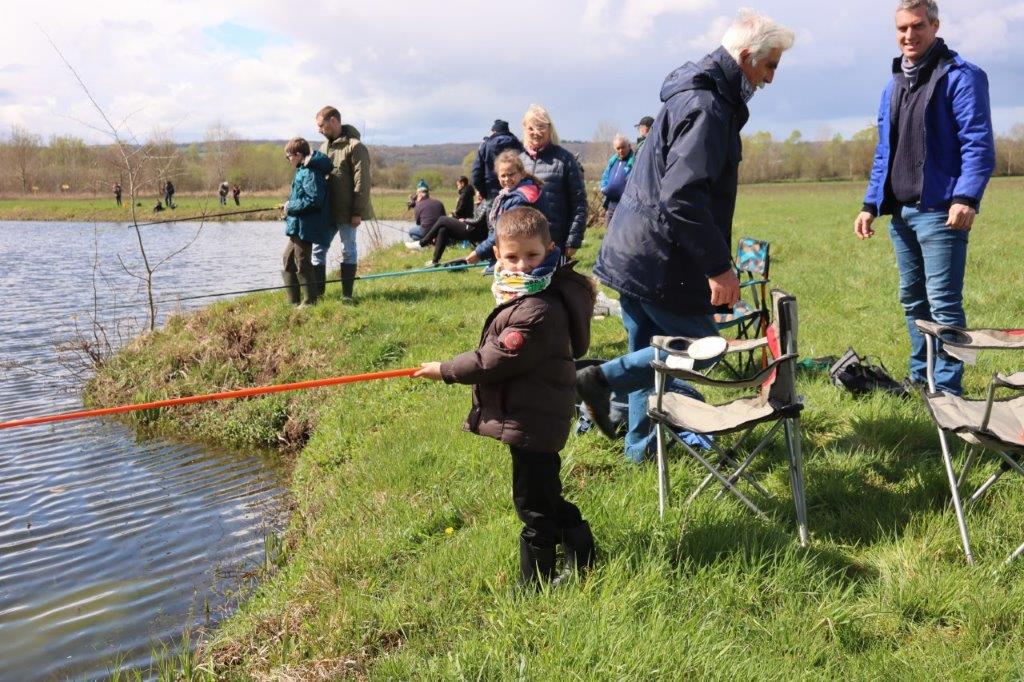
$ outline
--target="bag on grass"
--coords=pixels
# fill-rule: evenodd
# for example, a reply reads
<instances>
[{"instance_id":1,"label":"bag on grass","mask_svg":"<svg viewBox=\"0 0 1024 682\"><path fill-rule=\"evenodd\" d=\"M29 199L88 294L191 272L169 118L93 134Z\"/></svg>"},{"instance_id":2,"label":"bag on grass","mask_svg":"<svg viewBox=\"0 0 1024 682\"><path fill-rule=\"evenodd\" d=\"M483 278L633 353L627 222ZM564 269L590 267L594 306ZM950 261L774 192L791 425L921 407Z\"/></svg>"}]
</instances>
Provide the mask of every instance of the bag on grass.
<instances>
[{"instance_id":1,"label":"bag on grass","mask_svg":"<svg viewBox=\"0 0 1024 682\"><path fill-rule=\"evenodd\" d=\"M880 390L901 397L908 395L906 389L891 376L881 363L877 364L872 363L867 356L862 358L850 347L829 370L829 376L833 384L839 388L847 390L856 396L864 395L874 390Z\"/></svg>"}]
</instances>

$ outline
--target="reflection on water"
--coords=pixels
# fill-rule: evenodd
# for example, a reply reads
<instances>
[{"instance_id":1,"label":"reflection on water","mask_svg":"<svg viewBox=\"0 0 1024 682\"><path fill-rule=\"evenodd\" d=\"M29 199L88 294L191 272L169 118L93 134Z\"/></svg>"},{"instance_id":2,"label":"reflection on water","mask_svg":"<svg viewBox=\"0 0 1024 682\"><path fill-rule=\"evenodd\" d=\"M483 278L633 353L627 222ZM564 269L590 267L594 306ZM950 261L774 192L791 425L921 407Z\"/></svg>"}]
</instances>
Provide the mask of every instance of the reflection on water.
<instances>
[{"instance_id":1,"label":"reflection on water","mask_svg":"<svg viewBox=\"0 0 1024 682\"><path fill-rule=\"evenodd\" d=\"M95 419L0 431L0 680L105 678L115 657L125 665L146 665L157 642L175 643L185 627L205 627L217 621L231 605L229 597L264 561L264 537L279 527L284 482L273 458L260 453L231 453L163 440L137 442L133 433L115 422ZM63 367L54 348L74 337L76 324L87 331L95 290L99 308L142 301L145 294L117 260L118 253L130 271L140 268L134 233L124 226L59 223L0 223L0 296L5 303L0 318L0 421L81 408L73 368ZM278 284L283 239L280 223L231 223L204 225L195 243L160 269L154 279L157 299ZM180 224L143 228L152 262L177 249L196 233L198 225ZM104 328L111 330L145 320L143 307L101 311ZM399 229L384 229L379 234L388 242L402 237ZM208 303L208 299L180 304L184 310Z\"/></svg>"}]
</instances>

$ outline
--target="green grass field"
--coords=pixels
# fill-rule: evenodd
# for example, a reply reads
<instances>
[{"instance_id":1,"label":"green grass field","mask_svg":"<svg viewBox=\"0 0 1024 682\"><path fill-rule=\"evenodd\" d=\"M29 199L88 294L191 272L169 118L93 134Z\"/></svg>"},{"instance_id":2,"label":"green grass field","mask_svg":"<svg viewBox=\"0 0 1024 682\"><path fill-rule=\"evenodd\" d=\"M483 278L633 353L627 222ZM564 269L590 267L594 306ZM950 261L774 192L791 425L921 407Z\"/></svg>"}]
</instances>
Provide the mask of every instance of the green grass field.
<instances>
[{"instance_id":1,"label":"green grass field","mask_svg":"<svg viewBox=\"0 0 1024 682\"><path fill-rule=\"evenodd\" d=\"M126 196L122 207L116 206L112 196L94 197L77 197L48 196L34 197L0 198L0 221L70 221L93 222L127 222L131 220L131 213ZM235 206L230 198L227 206L220 206L216 197L209 195L199 196L176 194L174 200L176 208L157 213L151 211L158 197L148 195L136 199L137 221L145 222L206 215L206 220L277 220L280 214L273 210L253 214L218 217L218 214L264 208L271 208L284 202L289 195L286 188L277 193L262 192L256 195L243 193L240 206ZM391 190L374 190L372 200L376 216L380 219L412 220L412 211L406 208L408 193ZM441 192L436 195L451 212L455 206L455 192Z\"/></svg>"},{"instance_id":2,"label":"green grass field","mask_svg":"<svg viewBox=\"0 0 1024 682\"><path fill-rule=\"evenodd\" d=\"M509 496L509 458L501 444L459 431L469 404L469 388L403 379L140 415L135 422L147 429L242 446L287 443L297 447L292 485L295 509L278 561L281 566L196 655L188 676L234 679L836 679L1020 679L1024 671L1024 563L1002 569L1001 560L1024 539L1024 485L1008 479L970 513L978 567L964 564L934 431L921 399L852 398L833 388L822 374L802 373L798 385L806 400L803 422L811 547L797 546L783 449L776 445L754 470L775 497L764 503L774 520L762 523L735 502L704 496L684 510L679 493L698 479L698 466L677 453L670 464L676 495L665 522L658 520L654 465L628 465L618 444L594 434L572 438L562 453L564 487L590 520L599 544L600 564L584 582L550 593L523 595L517 591L516 521ZM288 308L282 293L245 297L170 322L165 330L134 343L104 367L88 393L93 404L147 400L214 389L416 365L473 347L492 301L487 280L472 271L356 283L357 304L342 305L336 284L318 307L303 311ZM742 186L733 236L754 236L772 241L772 282L796 295L800 309L800 350L804 357L843 353L848 345L881 360L900 379L905 372L906 333L896 293L897 273L885 230L869 242L857 242L851 231L863 187L858 184ZM968 318L973 325L1024 326L1024 289L1016 257L1024 180L995 180L972 235L966 291ZM624 350L624 332L616 319L595 320L592 356L612 356ZM419 266L426 255L397 249L375 254L361 265L365 272ZM979 390L993 369L1020 369L1024 358L994 355L969 370L969 389ZM586 270L596 256L601 231L593 230L581 255Z\"/></svg>"}]
</instances>

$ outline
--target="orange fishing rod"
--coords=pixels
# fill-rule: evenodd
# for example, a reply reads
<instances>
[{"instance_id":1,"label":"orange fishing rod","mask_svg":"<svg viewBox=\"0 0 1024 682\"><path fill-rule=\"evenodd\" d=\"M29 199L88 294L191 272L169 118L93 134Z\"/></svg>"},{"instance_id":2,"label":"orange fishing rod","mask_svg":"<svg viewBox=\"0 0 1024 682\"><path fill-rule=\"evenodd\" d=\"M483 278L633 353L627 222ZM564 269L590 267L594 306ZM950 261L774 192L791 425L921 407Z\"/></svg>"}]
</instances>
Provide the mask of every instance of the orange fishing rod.
<instances>
[{"instance_id":1,"label":"orange fishing rod","mask_svg":"<svg viewBox=\"0 0 1024 682\"><path fill-rule=\"evenodd\" d=\"M255 396L281 392L400 377L410 377L418 368L403 369L336 377L331 378L242 389L232 391L169 399L153 402L79 411L67 413L20 419L0 423L0 430L84 418L109 415L195 403Z\"/></svg>"}]
</instances>

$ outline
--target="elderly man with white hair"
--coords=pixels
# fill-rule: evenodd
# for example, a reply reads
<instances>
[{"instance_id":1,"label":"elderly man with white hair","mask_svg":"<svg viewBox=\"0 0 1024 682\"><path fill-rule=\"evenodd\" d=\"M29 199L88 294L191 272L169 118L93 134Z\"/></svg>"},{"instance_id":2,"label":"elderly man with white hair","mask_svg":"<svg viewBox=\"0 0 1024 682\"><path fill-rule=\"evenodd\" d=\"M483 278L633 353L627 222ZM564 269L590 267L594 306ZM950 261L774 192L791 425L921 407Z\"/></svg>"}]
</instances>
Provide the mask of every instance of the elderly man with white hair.
<instances>
[{"instance_id":1,"label":"elderly man with white hair","mask_svg":"<svg viewBox=\"0 0 1024 682\"><path fill-rule=\"evenodd\" d=\"M626 183L635 161L635 154L630 143L624 135L618 133L613 140L613 146L614 152L608 161L600 182L600 191L604 196L603 206L606 210L606 225L610 223L625 188Z\"/></svg>"},{"instance_id":2,"label":"elderly man with white hair","mask_svg":"<svg viewBox=\"0 0 1024 682\"><path fill-rule=\"evenodd\" d=\"M619 293L630 353L607 363L579 371L577 389L599 428L610 437L615 436L609 413L610 392L629 393L629 425L625 444L627 458L640 462L653 448L653 434L646 412L646 396L653 384L651 337L655 335L705 336L718 334L712 316L716 306L731 306L739 299L739 282L731 266L731 228L736 198L741 145L739 133L749 116L747 104L757 90L772 82L783 53L793 45L794 33L755 11L743 10L723 35L722 46L696 63L687 63L669 74L661 88L661 105L645 145L652 148L639 155L604 240L593 272L599 280ZM678 390L693 390L684 384Z\"/></svg>"}]
</instances>

